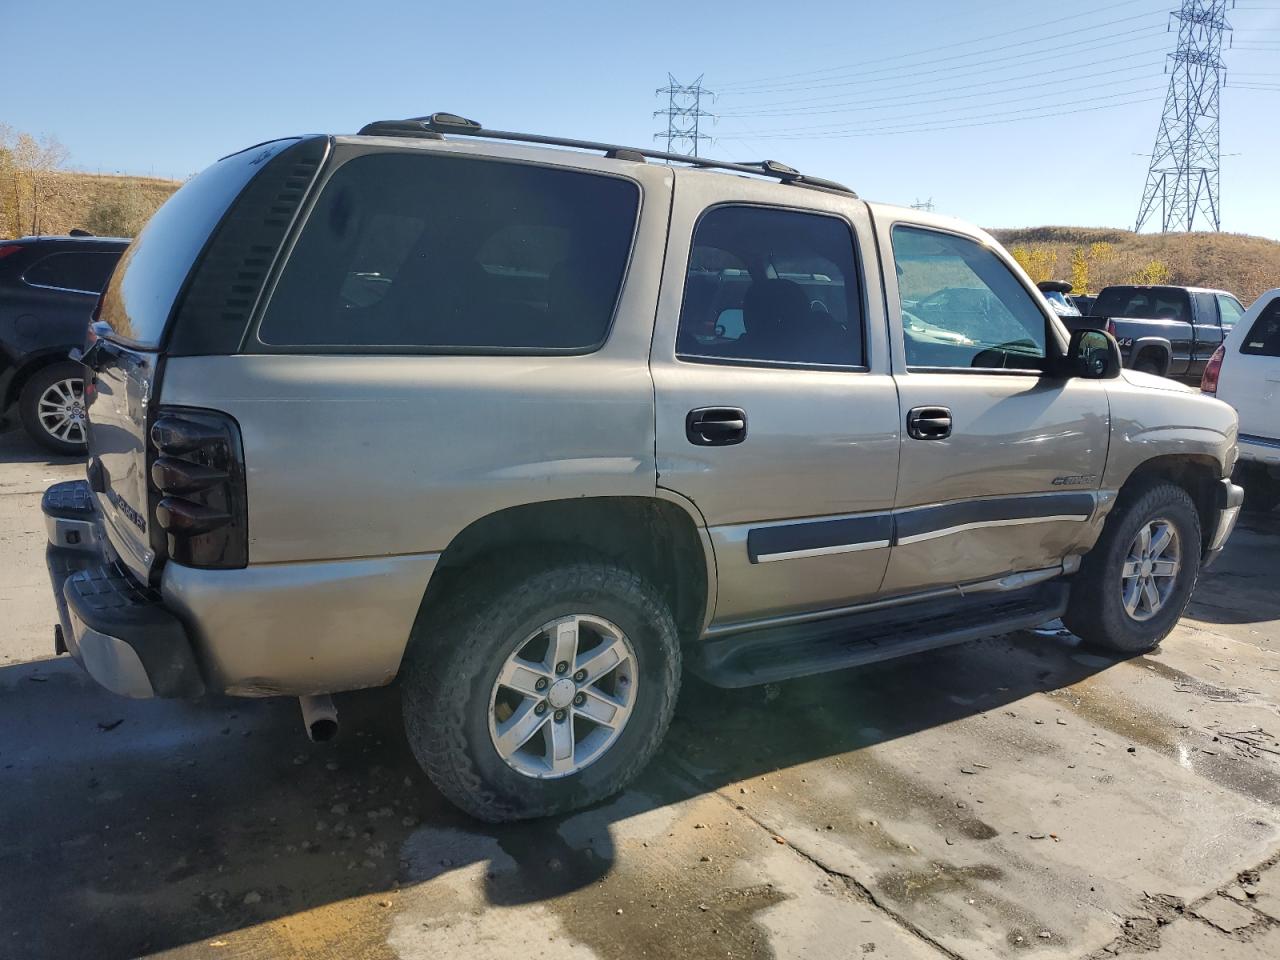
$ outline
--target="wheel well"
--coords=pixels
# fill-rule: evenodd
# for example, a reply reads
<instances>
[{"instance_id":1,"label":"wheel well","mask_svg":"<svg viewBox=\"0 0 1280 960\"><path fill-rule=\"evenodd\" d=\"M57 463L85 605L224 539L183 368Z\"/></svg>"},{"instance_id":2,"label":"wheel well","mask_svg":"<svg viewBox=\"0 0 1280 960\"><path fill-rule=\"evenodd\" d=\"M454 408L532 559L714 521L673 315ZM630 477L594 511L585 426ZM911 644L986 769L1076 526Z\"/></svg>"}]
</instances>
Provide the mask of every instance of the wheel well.
<instances>
[{"instance_id":1,"label":"wheel well","mask_svg":"<svg viewBox=\"0 0 1280 960\"><path fill-rule=\"evenodd\" d=\"M1163 369L1167 369L1168 352L1164 347L1157 345L1148 345L1141 348L1134 359L1134 366L1140 363L1145 359L1151 359L1158 368Z\"/></svg>"},{"instance_id":2,"label":"wheel well","mask_svg":"<svg viewBox=\"0 0 1280 960\"><path fill-rule=\"evenodd\" d=\"M1220 466L1212 457L1191 455L1171 455L1154 458L1143 463L1130 475L1121 489L1121 497L1154 481L1168 481L1186 490L1195 504L1200 520L1203 553L1212 537L1216 514L1215 485L1221 477Z\"/></svg>"},{"instance_id":3,"label":"wheel well","mask_svg":"<svg viewBox=\"0 0 1280 960\"><path fill-rule=\"evenodd\" d=\"M659 587L670 603L683 642L695 638L702 629L708 594L707 557L694 522L685 511L671 502L645 497L585 498L528 504L502 510L475 521L458 534L444 551L428 586L423 603L424 610L450 592L452 583L466 570L509 553L527 553L540 547L577 548L611 558L637 571Z\"/></svg>"},{"instance_id":4,"label":"wheel well","mask_svg":"<svg viewBox=\"0 0 1280 960\"><path fill-rule=\"evenodd\" d=\"M70 359L65 353L53 352L41 354L29 360L22 366L15 370L7 386L3 400L3 410L7 410L18 401L22 390L28 380L38 371L56 363Z\"/></svg>"}]
</instances>

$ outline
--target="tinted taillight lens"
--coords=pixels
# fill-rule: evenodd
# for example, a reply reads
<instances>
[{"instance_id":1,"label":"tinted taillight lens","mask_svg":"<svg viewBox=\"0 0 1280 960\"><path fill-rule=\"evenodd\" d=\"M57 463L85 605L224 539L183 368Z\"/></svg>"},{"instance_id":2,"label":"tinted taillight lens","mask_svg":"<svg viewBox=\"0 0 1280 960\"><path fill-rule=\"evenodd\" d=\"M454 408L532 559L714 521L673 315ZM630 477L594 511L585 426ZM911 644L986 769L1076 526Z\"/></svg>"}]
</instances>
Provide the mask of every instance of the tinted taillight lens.
<instances>
[{"instance_id":1,"label":"tinted taillight lens","mask_svg":"<svg viewBox=\"0 0 1280 960\"><path fill-rule=\"evenodd\" d=\"M4 259L6 257L20 252L23 248L17 245L0 245L0 259Z\"/></svg>"},{"instance_id":2,"label":"tinted taillight lens","mask_svg":"<svg viewBox=\"0 0 1280 960\"><path fill-rule=\"evenodd\" d=\"M232 417L212 411L178 408L160 408L150 432L154 456L149 475L158 497L154 510L156 524L165 531L169 559L184 565L203 568L235 568L247 566L247 509L242 445L238 427Z\"/></svg>"},{"instance_id":3,"label":"tinted taillight lens","mask_svg":"<svg viewBox=\"0 0 1280 960\"><path fill-rule=\"evenodd\" d=\"M1216 395L1220 373L1225 354L1225 344L1220 344L1216 349L1209 360L1202 375L1201 386L1202 392L1212 395Z\"/></svg>"},{"instance_id":4,"label":"tinted taillight lens","mask_svg":"<svg viewBox=\"0 0 1280 960\"><path fill-rule=\"evenodd\" d=\"M1106 330L1111 336L1115 337L1117 330L1114 320L1108 320L1106 326Z\"/></svg>"}]
</instances>

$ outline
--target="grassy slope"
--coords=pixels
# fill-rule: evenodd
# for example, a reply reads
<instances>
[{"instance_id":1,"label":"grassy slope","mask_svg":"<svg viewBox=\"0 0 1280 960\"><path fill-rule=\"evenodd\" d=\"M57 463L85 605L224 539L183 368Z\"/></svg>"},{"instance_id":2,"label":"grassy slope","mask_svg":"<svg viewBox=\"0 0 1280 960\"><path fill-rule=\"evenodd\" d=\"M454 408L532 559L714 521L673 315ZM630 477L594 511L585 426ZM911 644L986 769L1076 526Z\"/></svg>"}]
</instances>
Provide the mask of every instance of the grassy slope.
<instances>
[{"instance_id":1,"label":"grassy slope","mask_svg":"<svg viewBox=\"0 0 1280 960\"><path fill-rule=\"evenodd\" d=\"M1073 279L1071 264L1073 251L1083 250L1088 263L1088 292L1094 293L1110 283L1134 282L1136 274L1155 261L1169 268L1167 282L1180 285L1218 287L1235 293L1247 307L1261 292L1280 285L1280 242L1242 234L1197 232L1191 234L1136 234L1130 231L1109 228L1053 227L996 229L989 231L1009 249L1019 248L1032 252L1036 265L1045 264L1040 271L1032 271L1034 279ZM1095 252L1095 244L1110 245ZM1052 273L1052 276L1036 276L1036 272Z\"/></svg>"}]
</instances>

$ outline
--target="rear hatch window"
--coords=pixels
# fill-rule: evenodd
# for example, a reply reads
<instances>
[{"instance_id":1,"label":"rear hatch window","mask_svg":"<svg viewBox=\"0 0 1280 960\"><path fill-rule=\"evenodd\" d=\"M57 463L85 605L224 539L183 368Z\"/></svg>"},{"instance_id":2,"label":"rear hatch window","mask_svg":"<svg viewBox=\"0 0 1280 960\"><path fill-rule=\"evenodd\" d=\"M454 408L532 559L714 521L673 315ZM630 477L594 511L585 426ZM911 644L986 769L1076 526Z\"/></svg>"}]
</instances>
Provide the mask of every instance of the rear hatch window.
<instances>
[{"instance_id":1,"label":"rear hatch window","mask_svg":"<svg viewBox=\"0 0 1280 960\"><path fill-rule=\"evenodd\" d=\"M261 343L281 347L376 352L582 352L597 347L607 336L631 249L639 203L639 187L632 181L610 176L527 164L408 151L358 155L339 167L327 181L282 272L258 330Z\"/></svg>"},{"instance_id":2,"label":"rear hatch window","mask_svg":"<svg viewBox=\"0 0 1280 960\"><path fill-rule=\"evenodd\" d=\"M298 141L290 139L264 144L224 158L190 180L160 207L124 254L104 294L100 319L110 327L109 337L127 345L151 350L160 346L170 314L196 259L233 201L269 159Z\"/></svg>"}]
</instances>

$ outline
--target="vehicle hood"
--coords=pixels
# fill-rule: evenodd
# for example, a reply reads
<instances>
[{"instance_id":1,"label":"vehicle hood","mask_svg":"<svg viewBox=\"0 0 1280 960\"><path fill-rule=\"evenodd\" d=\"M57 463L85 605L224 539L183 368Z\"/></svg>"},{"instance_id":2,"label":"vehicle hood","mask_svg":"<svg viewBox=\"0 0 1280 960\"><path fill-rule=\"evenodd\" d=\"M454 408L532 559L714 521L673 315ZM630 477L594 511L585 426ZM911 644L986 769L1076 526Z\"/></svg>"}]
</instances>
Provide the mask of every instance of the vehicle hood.
<instances>
[{"instance_id":1,"label":"vehicle hood","mask_svg":"<svg viewBox=\"0 0 1280 960\"><path fill-rule=\"evenodd\" d=\"M1121 371L1121 377L1134 386L1153 389L1195 394L1201 393L1198 389L1171 379L1126 368Z\"/></svg>"}]
</instances>

